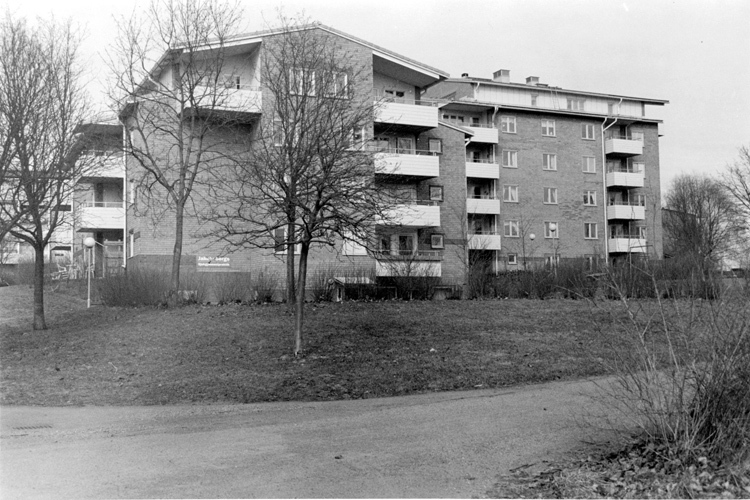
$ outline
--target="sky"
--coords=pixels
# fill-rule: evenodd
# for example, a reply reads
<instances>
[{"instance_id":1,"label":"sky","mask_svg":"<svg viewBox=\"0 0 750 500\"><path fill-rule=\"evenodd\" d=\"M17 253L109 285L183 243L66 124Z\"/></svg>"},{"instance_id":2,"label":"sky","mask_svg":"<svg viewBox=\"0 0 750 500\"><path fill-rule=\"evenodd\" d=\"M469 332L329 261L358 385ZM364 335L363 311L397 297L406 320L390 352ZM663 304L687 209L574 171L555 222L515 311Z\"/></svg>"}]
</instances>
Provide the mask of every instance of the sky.
<instances>
[{"instance_id":1,"label":"sky","mask_svg":"<svg viewBox=\"0 0 750 500\"><path fill-rule=\"evenodd\" d=\"M460 77L462 73L489 78L496 69L510 69L511 81L523 83L528 75L539 76L540 82L568 89L669 100L666 106L647 106L647 117L661 119L660 159L662 191L681 173L719 174L725 166L738 158L738 147L750 144L750 0L435 0L426 1L409 0L265 0L239 0L245 11L247 32L273 27L278 7L290 16L302 13L309 18ZM116 34L116 20L148 5L146 0L120 0L111 3L98 0L0 0L3 13L8 7L15 16L72 19L87 33L82 49L93 99L102 104L106 73L106 49Z\"/></svg>"}]
</instances>

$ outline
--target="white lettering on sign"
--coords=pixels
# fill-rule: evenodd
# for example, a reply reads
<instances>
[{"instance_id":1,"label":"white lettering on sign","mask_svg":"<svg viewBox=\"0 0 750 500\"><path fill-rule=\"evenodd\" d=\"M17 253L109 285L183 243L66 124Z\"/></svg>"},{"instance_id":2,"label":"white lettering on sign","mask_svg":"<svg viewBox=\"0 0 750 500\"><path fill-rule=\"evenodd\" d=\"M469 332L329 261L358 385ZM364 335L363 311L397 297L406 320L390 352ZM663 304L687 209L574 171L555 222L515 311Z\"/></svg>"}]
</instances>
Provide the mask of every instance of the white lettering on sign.
<instances>
[{"instance_id":1,"label":"white lettering on sign","mask_svg":"<svg viewBox=\"0 0 750 500\"><path fill-rule=\"evenodd\" d=\"M197 263L198 267L230 267L230 257L214 257L198 256Z\"/></svg>"}]
</instances>

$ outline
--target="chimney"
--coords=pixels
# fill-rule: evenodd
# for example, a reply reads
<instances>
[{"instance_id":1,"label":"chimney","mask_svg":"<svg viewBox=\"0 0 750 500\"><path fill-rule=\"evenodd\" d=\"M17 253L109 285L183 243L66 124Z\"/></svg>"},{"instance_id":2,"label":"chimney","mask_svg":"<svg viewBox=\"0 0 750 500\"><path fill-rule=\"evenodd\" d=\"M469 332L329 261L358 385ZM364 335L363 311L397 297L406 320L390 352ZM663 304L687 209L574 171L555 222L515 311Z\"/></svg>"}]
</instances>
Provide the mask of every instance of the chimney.
<instances>
[{"instance_id":1,"label":"chimney","mask_svg":"<svg viewBox=\"0 0 750 500\"><path fill-rule=\"evenodd\" d=\"M510 70L505 69L501 69L493 73L493 81L501 83L509 83L510 81Z\"/></svg>"},{"instance_id":2,"label":"chimney","mask_svg":"<svg viewBox=\"0 0 750 500\"><path fill-rule=\"evenodd\" d=\"M464 78L469 78L469 74L467 73L462 73L461 77Z\"/></svg>"},{"instance_id":3,"label":"chimney","mask_svg":"<svg viewBox=\"0 0 750 500\"><path fill-rule=\"evenodd\" d=\"M539 84L539 77L535 76L530 76L526 78L526 84L529 85L535 86Z\"/></svg>"}]
</instances>

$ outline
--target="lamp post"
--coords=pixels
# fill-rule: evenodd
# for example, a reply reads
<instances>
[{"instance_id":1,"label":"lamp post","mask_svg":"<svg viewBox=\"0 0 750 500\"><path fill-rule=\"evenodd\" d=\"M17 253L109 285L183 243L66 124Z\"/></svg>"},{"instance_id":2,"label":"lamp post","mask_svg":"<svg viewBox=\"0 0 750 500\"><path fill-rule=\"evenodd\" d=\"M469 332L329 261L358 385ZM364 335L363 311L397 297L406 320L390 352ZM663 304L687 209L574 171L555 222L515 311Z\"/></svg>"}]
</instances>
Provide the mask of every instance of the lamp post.
<instances>
[{"instance_id":1,"label":"lamp post","mask_svg":"<svg viewBox=\"0 0 750 500\"><path fill-rule=\"evenodd\" d=\"M89 251L89 255L86 272L88 281L87 304L87 308L90 308L91 304L91 269L92 255L93 249L96 244L96 240L92 237L88 237L84 239L83 244L87 247Z\"/></svg>"}]
</instances>

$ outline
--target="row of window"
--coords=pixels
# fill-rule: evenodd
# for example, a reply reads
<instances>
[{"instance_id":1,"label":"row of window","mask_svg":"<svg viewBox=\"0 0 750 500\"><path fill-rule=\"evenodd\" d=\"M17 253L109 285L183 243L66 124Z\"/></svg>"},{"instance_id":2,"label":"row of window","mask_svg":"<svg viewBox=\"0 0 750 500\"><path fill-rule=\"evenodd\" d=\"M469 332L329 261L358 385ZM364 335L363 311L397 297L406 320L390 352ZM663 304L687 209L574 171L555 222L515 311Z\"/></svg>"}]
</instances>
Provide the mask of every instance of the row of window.
<instances>
[{"instance_id":1,"label":"row of window","mask_svg":"<svg viewBox=\"0 0 750 500\"><path fill-rule=\"evenodd\" d=\"M519 202L519 185L503 185L503 201L506 202L515 203ZM558 204L558 189L553 187L543 187L543 199L545 204ZM583 202L585 206L596 206L597 204L596 190L583 190Z\"/></svg>"},{"instance_id":2,"label":"row of window","mask_svg":"<svg viewBox=\"0 0 750 500\"><path fill-rule=\"evenodd\" d=\"M502 166L506 168L518 168L518 151L512 150L502 150ZM542 166L544 170L555 171L557 170L557 155L550 153L542 153ZM593 156L584 156L582 159L582 171L585 173L596 173L596 158Z\"/></svg>"},{"instance_id":3,"label":"row of window","mask_svg":"<svg viewBox=\"0 0 750 500\"><path fill-rule=\"evenodd\" d=\"M515 116L501 116L500 118L501 132L506 133L513 134L517 133L517 122ZM556 121L551 119L541 119L541 135L545 137L556 137ZM581 125L581 138L587 140L595 140L595 124L583 123Z\"/></svg>"},{"instance_id":4,"label":"row of window","mask_svg":"<svg viewBox=\"0 0 750 500\"><path fill-rule=\"evenodd\" d=\"M520 226L518 220L507 220L503 222L503 236L513 238L520 237ZM558 239L560 230L558 221L544 221L544 237L548 239ZM584 239L598 239L598 223L586 222L584 225Z\"/></svg>"}]
</instances>

